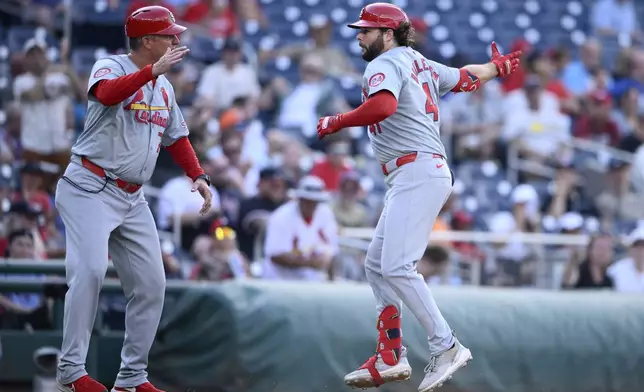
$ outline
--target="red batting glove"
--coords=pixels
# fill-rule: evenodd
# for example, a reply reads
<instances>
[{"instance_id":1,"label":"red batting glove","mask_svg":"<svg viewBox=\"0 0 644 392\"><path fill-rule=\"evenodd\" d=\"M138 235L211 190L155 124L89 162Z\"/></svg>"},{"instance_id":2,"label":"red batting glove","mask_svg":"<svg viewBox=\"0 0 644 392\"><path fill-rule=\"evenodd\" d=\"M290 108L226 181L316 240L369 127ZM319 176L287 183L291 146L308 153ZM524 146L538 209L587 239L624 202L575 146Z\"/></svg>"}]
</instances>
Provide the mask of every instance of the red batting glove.
<instances>
[{"instance_id":1,"label":"red batting glove","mask_svg":"<svg viewBox=\"0 0 644 392\"><path fill-rule=\"evenodd\" d=\"M341 130L340 121L342 114L338 114L334 116L328 116L320 118L317 125L318 139L322 139L326 136L337 132Z\"/></svg>"},{"instance_id":2,"label":"red batting glove","mask_svg":"<svg viewBox=\"0 0 644 392\"><path fill-rule=\"evenodd\" d=\"M500 54L500 53L495 42L492 42L491 47L492 56L491 57L491 61L496 67L498 73L498 77L503 77L507 76L511 74L519 67L520 63L520 56L522 55L522 51L518 51L505 55Z\"/></svg>"}]
</instances>

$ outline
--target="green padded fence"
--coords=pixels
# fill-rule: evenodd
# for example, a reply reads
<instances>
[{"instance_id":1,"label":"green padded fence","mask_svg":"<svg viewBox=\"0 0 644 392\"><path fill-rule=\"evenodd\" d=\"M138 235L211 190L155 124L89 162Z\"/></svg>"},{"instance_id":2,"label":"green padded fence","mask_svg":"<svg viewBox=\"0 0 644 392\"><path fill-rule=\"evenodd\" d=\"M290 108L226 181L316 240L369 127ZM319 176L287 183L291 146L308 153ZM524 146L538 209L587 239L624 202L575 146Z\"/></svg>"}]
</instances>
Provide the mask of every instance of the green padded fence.
<instances>
[{"instance_id":1,"label":"green padded fence","mask_svg":"<svg viewBox=\"0 0 644 392\"><path fill-rule=\"evenodd\" d=\"M219 284L198 284L170 283L168 298L155 344L150 355L149 373L153 379L180 390L215 391L215 387L226 385L233 391L264 392L324 392L347 391L341 378L362 363L375 349L375 304L369 287L361 284L338 283L332 284L253 282L228 282ZM446 318L462 342L472 350L474 359L468 367L460 371L441 391L454 392L644 392L644 296L599 292L550 292L518 289L458 288L433 288L434 295ZM379 391L416 392L428 359L428 350L425 332L406 309L403 314L403 333L413 371L411 381L381 387ZM105 382L112 382L118 367L121 334L113 333L108 336L95 336L91 368ZM19 358L21 344L10 344L17 335L1 332L5 354L0 364L0 380L6 380L7 371L20 373L20 365L6 363L10 358ZM116 290L118 285L110 281L108 291ZM31 339L44 339L46 335L36 334Z\"/></svg>"}]
</instances>

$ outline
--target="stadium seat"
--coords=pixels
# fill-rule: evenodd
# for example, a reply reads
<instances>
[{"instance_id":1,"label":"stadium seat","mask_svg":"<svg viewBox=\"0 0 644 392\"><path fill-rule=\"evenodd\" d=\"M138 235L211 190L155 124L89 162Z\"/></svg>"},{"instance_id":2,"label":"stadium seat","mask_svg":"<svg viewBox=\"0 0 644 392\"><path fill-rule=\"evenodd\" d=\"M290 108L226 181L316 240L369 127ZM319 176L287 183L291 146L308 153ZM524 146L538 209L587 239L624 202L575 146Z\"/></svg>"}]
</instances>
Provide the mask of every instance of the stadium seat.
<instances>
[{"instance_id":1,"label":"stadium seat","mask_svg":"<svg viewBox=\"0 0 644 392\"><path fill-rule=\"evenodd\" d=\"M118 6L113 9L108 6L108 2L104 0L75 0L74 2L72 18L75 22L84 23L89 23L97 25L106 25L121 24L126 18L126 10L129 2L125 1L118 2Z\"/></svg>"}]
</instances>

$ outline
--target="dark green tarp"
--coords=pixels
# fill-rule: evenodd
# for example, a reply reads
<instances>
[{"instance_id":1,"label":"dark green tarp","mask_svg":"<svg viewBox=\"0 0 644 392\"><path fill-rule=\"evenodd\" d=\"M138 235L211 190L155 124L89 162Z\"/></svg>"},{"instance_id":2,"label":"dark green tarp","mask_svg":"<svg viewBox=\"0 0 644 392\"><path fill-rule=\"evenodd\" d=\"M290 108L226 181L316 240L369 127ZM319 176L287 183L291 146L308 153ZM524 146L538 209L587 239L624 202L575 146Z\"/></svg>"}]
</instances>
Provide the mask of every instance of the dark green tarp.
<instances>
[{"instance_id":1,"label":"dark green tarp","mask_svg":"<svg viewBox=\"0 0 644 392\"><path fill-rule=\"evenodd\" d=\"M232 282L191 289L166 307L156 343L150 356L150 372L153 377L169 384L203 391L214 390L213 385L239 385L232 390L255 392L305 392L350 390L343 385L343 376L363 363L375 348L375 304L369 286L354 284L298 284L259 282L240 283ZM442 391L499 392L644 392L644 296L619 294L608 292L549 292L518 289L440 288L433 289L438 304L460 340L472 350L474 359L469 366L459 372ZM413 371L411 381L380 387L380 391L416 391L428 359L426 335L414 317L405 309L403 317L403 333Z\"/></svg>"}]
</instances>

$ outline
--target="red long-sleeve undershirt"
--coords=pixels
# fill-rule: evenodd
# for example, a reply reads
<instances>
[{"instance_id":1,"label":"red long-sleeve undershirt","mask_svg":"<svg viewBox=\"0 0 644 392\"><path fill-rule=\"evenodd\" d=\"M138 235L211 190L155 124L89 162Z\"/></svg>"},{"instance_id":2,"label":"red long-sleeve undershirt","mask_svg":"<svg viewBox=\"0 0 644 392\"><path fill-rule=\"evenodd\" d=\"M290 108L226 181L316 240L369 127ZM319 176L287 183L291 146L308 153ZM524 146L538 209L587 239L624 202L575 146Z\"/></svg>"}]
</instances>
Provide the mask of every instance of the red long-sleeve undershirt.
<instances>
[{"instance_id":1,"label":"red long-sleeve undershirt","mask_svg":"<svg viewBox=\"0 0 644 392\"><path fill-rule=\"evenodd\" d=\"M149 65L134 73L129 74L110 80L101 80L94 85L93 94L100 103L106 106L113 106L122 102L134 94L146 84L155 79L152 73L152 65Z\"/></svg>"},{"instance_id":2,"label":"red long-sleeve undershirt","mask_svg":"<svg viewBox=\"0 0 644 392\"><path fill-rule=\"evenodd\" d=\"M194 181L200 175L204 174L204 172L200 165L193 147L187 137L182 137L166 148L166 149L176 164L183 169L187 176Z\"/></svg>"},{"instance_id":3,"label":"red long-sleeve undershirt","mask_svg":"<svg viewBox=\"0 0 644 392\"><path fill-rule=\"evenodd\" d=\"M102 80L96 83L93 90L93 94L100 103L106 106L111 106L116 105L126 100L134 94L146 84L155 79L152 73L152 65L148 65L137 72L109 80ZM200 165L193 147L187 137L181 137L166 149L176 164L183 169L187 176L193 180L205 173Z\"/></svg>"},{"instance_id":4,"label":"red long-sleeve undershirt","mask_svg":"<svg viewBox=\"0 0 644 392\"><path fill-rule=\"evenodd\" d=\"M396 112L398 102L394 95L389 90L381 90L371 96L357 108L341 115L339 119L339 127L344 128L358 126L366 126L378 123L392 115Z\"/></svg>"}]
</instances>

